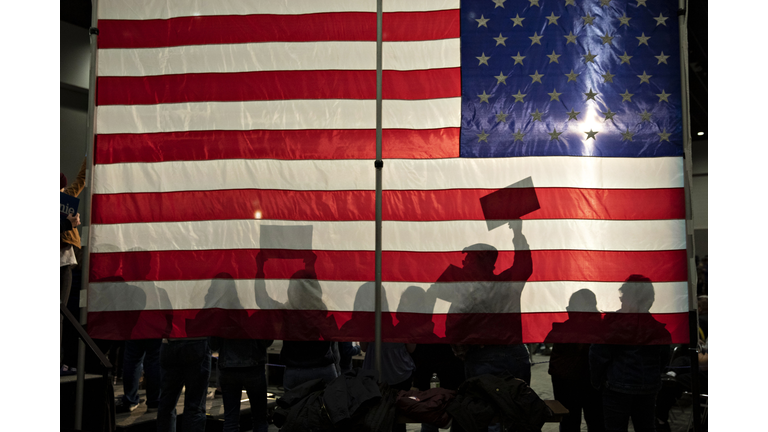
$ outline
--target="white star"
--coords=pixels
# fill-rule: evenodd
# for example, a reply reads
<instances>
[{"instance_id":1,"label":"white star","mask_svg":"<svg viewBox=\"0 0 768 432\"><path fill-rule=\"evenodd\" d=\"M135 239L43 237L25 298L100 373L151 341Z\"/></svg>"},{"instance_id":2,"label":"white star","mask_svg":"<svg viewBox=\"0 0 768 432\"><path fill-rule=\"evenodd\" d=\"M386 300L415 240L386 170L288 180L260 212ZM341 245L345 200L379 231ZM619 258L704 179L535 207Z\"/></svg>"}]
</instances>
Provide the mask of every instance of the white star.
<instances>
[{"instance_id":1,"label":"white star","mask_svg":"<svg viewBox=\"0 0 768 432\"><path fill-rule=\"evenodd\" d=\"M669 137L671 134L666 132L666 131L665 127L662 132L657 134L660 136L660 142L663 141L665 141L670 142Z\"/></svg>"},{"instance_id":2,"label":"white star","mask_svg":"<svg viewBox=\"0 0 768 432\"><path fill-rule=\"evenodd\" d=\"M550 16L545 18L549 20L548 25L551 24L553 24L558 25L557 20L558 18L559 20L560 16L555 16L553 11Z\"/></svg>"},{"instance_id":3,"label":"white star","mask_svg":"<svg viewBox=\"0 0 768 432\"><path fill-rule=\"evenodd\" d=\"M481 134L477 134L478 140L478 142L484 141L488 143L487 138L489 135L484 132L482 129Z\"/></svg>"},{"instance_id":4,"label":"white star","mask_svg":"<svg viewBox=\"0 0 768 432\"><path fill-rule=\"evenodd\" d=\"M478 28L482 26L484 26L487 28L488 28L487 23L489 20L490 19L485 19L483 15L481 15L481 18L476 20L478 23Z\"/></svg>"},{"instance_id":5,"label":"white star","mask_svg":"<svg viewBox=\"0 0 768 432\"><path fill-rule=\"evenodd\" d=\"M658 59L658 64L659 64L663 63L668 64L666 60L671 56L668 56L664 55L663 50L659 56L653 56Z\"/></svg>"},{"instance_id":6,"label":"white star","mask_svg":"<svg viewBox=\"0 0 768 432\"><path fill-rule=\"evenodd\" d=\"M489 103L489 97L493 96L485 93L487 92L483 91L483 94L479 95L477 95L480 99L480 103L485 102L485 103Z\"/></svg>"},{"instance_id":7,"label":"white star","mask_svg":"<svg viewBox=\"0 0 768 432\"><path fill-rule=\"evenodd\" d=\"M654 18L657 22L657 27L658 25L662 25L666 26L666 24L665 22L668 18L669 17L665 17L660 13L659 17L654 17L653 20Z\"/></svg>"},{"instance_id":8,"label":"white star","mask_svg":"<svg viewBox=\"0 0 768 432\"><path fill-rule=\"evenodd\" d=\"M520 102L524 103L524 96L525 98L526 94L521 94L521 93L518 89L518 91L516 95L512 95L515 99L515 103Z\"/></svg>"},{"instance_id":9,"label":"white star","mask_svg":"<svg viewBox=\"0 0 768 432\"><path fill-rule=\"evenodd\" d=\"M543 74L539 74L537 70L536 70L534 75L529 75L532 79L532 84L536 82L537 82L541 83L541 77L545 76Z\"/></svg>"},{"instance_id":10,"label":"white star","mask_svg":"<svg viewBox=\"0 0 768 432\"><path fill-rule=\"evenodd\" d=\"M642 84L644 82L650 83L649 79L653 76L651 75L647 75L645 71L644 71L642 75L637 75L641 80L640 84Z\"/></svg>"},{"instance_id":11,"label":"white star","mask_svg":"<svg viewBox=\"0 0 768 432\"><path fill-rule=\"evenodd\" d=\"M523 27L522 22L525 18L523 17L524 18L519 17L519 14L516 14L516 18L512 18L510 19L514 22L513 27L518 25L522 27Z\"/></svg>"},{"instance_id":12,"label":"white star","mask_svg":"<svg viewBox=\"0 0 768 432\"><path fill-rule=\"evenodd\" d=\"M637 5L638 7L642 5L642 6L646 6L647 8L646 2L648 1L646 0L637 0Z\"/></svg>"},{"instance_id":13,"label":"white star","mask_svg":"<svg viewBox=\"0 0 768 432\"><path fill-rule=\"evenodd\" d=\"M647 47L648 45L647 41L651 38L650 37L646 37L643 32L640 37L636 37L639 41L638 47L639 46L643 44L645 44Z\"/></svg>"},{"instance_id":14,"label":"white star","mask_svg":"<svg viewBox=\"0 0 768 432\"><path fill-rule=\"evenodd\" d=\"M490 59L490 56L486 57L483 52L483 54L479 57L475 57L480 61L478 65L478 66L483 64L488 65L488 59Z\"/></svg>"},{"instance_id":15,"label":"white star","mask_svg":"<svg viewBox=\"0 0 768 432\"><path fill-rule=\"evenodd\" d=\"M576 40L577 36L575 35L573 35L572 30L569 34L564 36L567 40L566 45L570 43L572 43L576 44Z\"/></svg>"},{"instance_id":16,"label":"white star","mask_svg":"<svg viewBox=\"0 0 768 432\"><path fill-rule=\"evenodd\" d=\"M548 63L556 62L554 63L559 63L558 59L561 55L556 54L554 50L553 50L552 54L546 56L550 59L550 62Z\"/></svg>"},{"instance_id":17,"label":"white star","mask_svg":"<svg viewBox=\"0 0 768 432\"><path fill-rule=\"evenodd\" d=\"M550 101L555 100L559 101L559 95L563 94L562 93L558 93L555 88L554 90L553 88L553 92L547 94L551 97Z\"/></svg>"},{"instance_id":18,"label":"white star","mask_svg":"<svg viewBox=\"0 0 768 432\"><path fill-rule=\"evenodd\" d=\"M544 35L538 36L536 31L534 34L534 36L528 38L532 40L532 41L531 45L536 44L537 44L541 45L540 40L543 36Z\"/></svg>"},{"instance_id":19,"label":"white star","mask_svg":"<svg viewBox=\"0 0 768 432\"><path fill-rule=\"evenodd\" d=\"M514 65L515 64L521 63L519 64L523 65L523 59L527 56L521 56L519 52L518 52L517 56L512 56L511 59L512 57L515 61Z\"/></svg>"},{"instance_id":20,"label":"white star","mask_svg":"<svg viewBox=\"0 0 768 432\"><path fill-rule=\"evenodd\" d=\"M508 76L504 76L502 71L499 76L497 76L493 77L497 79L497 84L505 84L506 86L506 82L505 81Z\"/></svg>"},{"instance_id":21,"label":"white star","mask_svg":"<svg viewBox=\"0 0 768 432\"><path fill-rule=\"evenodd\" d=\"M530 6L540 6L539 4L539 0L529 0L530 4Z\"/></svg>"},{"instance_id":22,"label":"white star","mask_svg":"<svg viewBox=\"0 0 768 432\"><path fill-rule=\"evenodd\" d=\"M626 13L624 13L623 16L618 18L620 21L620 27L623 25L627 25L629 28L629 20L632 18L626 16Z\"/></svg>"},{"instance_id":23,"label":"white star","mask_svg":"<svg viewBox=\"0 0 768 432\"><path fill-rule=\"evenodd\" d=\"M492 38L497 41L496 46L497 46L500 44L506 46L505 44L505 40L509 38L507 37L503 37L501 33L500 32L499 37L495 38Z\"/></svg>"},{"instance_id":24,"label":"white star","mask_svg":"<svg viewBox=\"0 0 768 432\"><path fill-rule=\"evenodd\" d=\"M503 5L506 0L494 0L492 1L496 4L495 8L501 7L504 8L504 5Z\"/></svg>"},{"instance_id":25,"label":"white star","mask_svg":"<svg viewBox=\"0 0 768 432\"><path fill-rule=\"evenodd\" d=\"M671 94L666 94L664 90L663 89L661 94L655 94L660 98L659 102L664 101L669 102L668 99L669 96L671 96Z\"/></svg>"}]
</instances>

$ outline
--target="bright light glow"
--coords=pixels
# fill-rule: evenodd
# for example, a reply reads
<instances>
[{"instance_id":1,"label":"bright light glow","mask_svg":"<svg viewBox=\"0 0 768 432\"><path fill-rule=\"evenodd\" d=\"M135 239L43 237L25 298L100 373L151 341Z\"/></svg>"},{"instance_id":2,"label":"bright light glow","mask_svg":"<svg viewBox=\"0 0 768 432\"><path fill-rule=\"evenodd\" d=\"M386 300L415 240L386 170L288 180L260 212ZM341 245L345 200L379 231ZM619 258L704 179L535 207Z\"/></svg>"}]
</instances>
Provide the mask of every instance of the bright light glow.
<instances>
[{"instance_id":1,"label":"bright light glow","mask_svg":"<svg viewBox=\"0 0 768 432\"><path fill-rule=\"evenodd\" d=\"M587 135L585 132L591 131L598 132L602 131L604 120L604 118L600 117L593 104L589 104L587 111L583 114L582 121L576 124L577 130L580 135L582 140L586 143L592 141L592 139L587 140ZM599 138L599 134L595 136Z\"/></svg>"},{"instance_id":2,"label":"bright light glow","mask_svg":"<svg viewBox=\"0 0 768 432\"><path fill-rule=\"evenodd\" d=\"M258 209L255 213L255 219L261 219L262 217L262 212L259 210Z\"/></svg>"},{"instance_id":3,"label":"bright light glow","mask_svg":"<svg viewBox=\"0 0 768 432\"><path fill-rule=\"evenodd\" d=\"M699 136L703 136L704 134L704 132L698 132L697 135Z\"/></svg>"}]
</instances>

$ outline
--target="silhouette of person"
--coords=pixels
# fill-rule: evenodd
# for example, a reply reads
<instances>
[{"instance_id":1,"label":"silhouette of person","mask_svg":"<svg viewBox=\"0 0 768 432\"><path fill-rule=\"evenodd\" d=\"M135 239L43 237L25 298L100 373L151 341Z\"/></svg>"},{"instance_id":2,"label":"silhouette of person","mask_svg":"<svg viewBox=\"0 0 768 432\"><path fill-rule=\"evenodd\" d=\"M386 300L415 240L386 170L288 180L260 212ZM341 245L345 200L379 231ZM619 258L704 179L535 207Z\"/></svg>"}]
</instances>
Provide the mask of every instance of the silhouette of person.
<instances>
[{"instance_id":1,"label":"silhouette of person","mask_svg":"<svg viewBox=\"0 0 768 432\"><path fill-rule=\"evenodd\" d=\"M495 247L485 244L475 244L464 249L465 256L462 269L451 264L429 289L428 293L451 303L446 321L446 336L454 345L454 352L464 360L466 378L506 371L530 384L530 360L527 348L522 343L522 332L520 298L525 285L533 270L531 254L526 238L522 233L522 220L513 220L508 223L514 234L513 243L515 254L513 265L498 274L494 273L498 252ZM509 341L512 345L488 345L487 342L495 342L499 339ZM496 320L489 324L489 319Z\"/></svg>"},{"instance_id":2,"label":"silhouette of person","mask_svg":"<svg viewBox=\"0 0 768 432\"><path fill-rule=\"evenodd\" d=\"M122 313L119 322L110 323L117 332L126 339L123 354L123 378L124 394L116 402L116 412L130 412L139 406L138 388L142 370L146 381L146 407L150 412L158 409L161 392L160 352L162 343L162 338L146 338L147 334L164 336L171 333L173 319L171 303L166 290L158 287L152 280L152 254L141 248L134 248L122 254L119 260L106 260L112 266L101 274L109 275L97 280L103 282L108 291L95 295L91 307L96 310L102 309L101 302L118 304L127 311ZM114 245L102 245L99 250L106 251L118 250ZM126 282L123 271L127 269L131 271L128 275L133 283ZM159 315L148 311L162 311Z\"/></svg>"},{"instance_id":3,"label":"silhouette of person","mask_svg":"<svg viewBox=\"0 0 768 432\"><path fill-rule=\"evenodd\" d=\"M290 329L278 322L277 334L288 334L284 339L280 357L286 367L283 378L283 384L286 391L313 379L321 378L327 383L338 376L333 351L330 340L331 329L336 329L335 319L327 314L327 308L322 298L322 290L315 271L316 254L311 251L261 251L256 256L257 271L255 283L255 300L260 309L277 310L301 310L306 319L292 319ZM287 302L283 303L271 298L266 289L264 264L271 258L304 259L305 268L296 272L291 276L287 292Z\"/></svg>"},{"instance_id":4,"label":"silhouette of person","mask_svg":"<svg viewBox=\"0 0 768 432\"><path fill-rule=\"evenodd\" d=\"M272 344L272 340L227 337L233 335L241 335L248 320L248 313L244 310L239 298L236 285L230 274L220 272L212 282L206 295L204 308L197 316L194 322L203 324L211 328L215 328L218 334L225 337L212 336L207 339L212 351L219 351L218 365L220 382L224 406L224 431L238 431L239 427L241 396L243 388L248 392L255 431L267 431L267 419L266 381L265 368L267 358L266 349ZM224 314L220 313L223 308Z\"/></svg>"},{"instance_id":5,"label":"silhouette of person","mask_svg":"<svg viewBox=\"0 0 768 432\"><path fill-rule=\"evenodd\" d=\"M350 319L342 325L339 331L339 335L346 338L353 338L360 341L372 341L375 337L374 333L375 323L375 282L365 282L357 290L353 304L353 311ZM382 284L381 307L382 312L381 325L381 330L382 338L389 337L393 337L395 328L393 318L388 305L385 288Z\"/></svg>"},{"instance_id":6,"label":"silhouette of person","mask_svg":"<svg viewBox=\"0 0 768 432\"><path fill-rule=\"evenodd\" d=\"M592 385L602 391L604 422L607 431L626 431L631 417L635 431L655 431L655 404L656 396L661 387L661 375L669 360L669 345L671 337L664 324L657 322L649 312L655 298L652 280L641 275L634 274L629 276L619 290L621 308L615 313L606 314L602 324L602 333L605 340L612 344L592 344L589 354L590 374Z\"/></svg>"},{"instance_id":7,"label":"silhouette of person","mask_svg":"<svg viewBox=\"0 0 768 432\"><path fill-rule=\"evenodd\" d=\"M549 367L555 399L561 402L569 411L560 424L560 432L577 432L581 430L581 414L583 409L585 419L590 432L599 432L604 430L601 393L590 385L589 354L589 343L569 343L569 341L580 340L591 337L598 343L601 319L594 293L588 289L581 289L572 294L567 307L568 319L562 323L553 323L552 329L545 339L546 343L553 343Z\"/></svg>"}]
</instances>

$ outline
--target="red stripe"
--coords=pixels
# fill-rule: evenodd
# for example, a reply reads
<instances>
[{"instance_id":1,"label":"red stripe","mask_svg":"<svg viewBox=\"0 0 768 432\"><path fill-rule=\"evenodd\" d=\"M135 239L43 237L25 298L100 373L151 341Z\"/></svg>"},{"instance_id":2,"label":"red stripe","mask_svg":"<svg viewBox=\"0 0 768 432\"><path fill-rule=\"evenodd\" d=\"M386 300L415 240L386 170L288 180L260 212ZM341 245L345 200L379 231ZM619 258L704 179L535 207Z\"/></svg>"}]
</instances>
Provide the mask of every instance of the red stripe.
<instances>
[{"instance_id":1,"label":"red stripe","mask_svg":"<svg viewBox=\"0 0 768 432\"><path fill-rule=\"evenodd\" d=\"M375 220L375 191L306 191L242 189L230 190L94 195L92 223L103 224L253 219L259 211L260 219L323 221ZM685 215L683 189L617 190L558 188L535 188L541 208L522 217L529 220L538 219L654 220L663 219L683 219ZM383 191L383 220L411 221L485 220L485 216L480 204L480 198L494 192L493 190L441 190L407 191ZM503 219L502 212L507 209L490 209L499 211L496 215L490 214L488 219ZM526 192L522 189L503 189L518 194Z\"/></svg>"},{"instance_id":2,"label":"red stripe","mask_svg":"<svg viewBox=\"0 0 768 432\"><path fill-rule=\"evenodd\" d=\"M264 310L202 310L92 312L88 314L88 333L93 338L119 340L132 339L216 336L232 338L251 338L293 340L311 340L370 341L374 339L373 312L333 312L331 316L321 311ZM383 325L382 337L385 342L488 344L511 343L540 343L546 339L554 324L566 321L569 317L568 313L484 314L452 314L450 319L467 324L458 326L445 337L441 329L448 318L446 314L432 315L385 313L381 314L384 322L390 317L393 325ZM607 342L622 344L688 343L688 312L669 314L653 314L652 318L665 325L666 330L649 336L637 323L650 318L645 314L613 314L614 325L601 335L593 330L594 326L572 327L568 339L559 339L558 342L585 343ZM510 328L519 329L514 332Z\"/></svg>"},{"instance_id":3,"label":"red stripe","mask_svg":"<svg viewBox=\"0 0 768 432\"><path fill-rule=\"evenodd\" d=\"M376 99L376 72L364 70L323 70L319 71L265 71L261 72L184 74L134 77L98 77L98 105L134 105L216 101L220 102L307 99ZM461 76L459 68L448 68L414 71L383 71L383 99L414 100L457 97L461 95Z\"/></svg>"},{"instance_id":4,"label":"red stripe","mask_svg":"<svg viewBox=\"0 0 768 432\"><path fill-rule=\"evenodd\" d=\"M235 159L327 160L332 159L375 159L376 145L375 130L252 130L248 131L205 131L141 134L119 134L97 135L95 149L95 164ZM447 158L459 156L459 141L460 127L429 130L383 130L383 157L388 158Z\"/></svg>"},{"instance_id":5,"label":"red stripe","mask_svg":"<svg viewBox=\"0 0 768 432\"><path fill-rule=\"evenodd\" d=\"M234 15L179 17L162 20L98 20L99 32L98 45L100 49L117 48L151 48L211 44L234 44L268 42L356 41L376 41L376 14L369 12L338 12L298 15ZM458 10L400 13L385 13L383 19L383 37L385 41L410 41L455 38L460 36Z\"/></svg>"},{"instance_id":6,"label":"red stripe","mask_svg":"<svg viewBox=\"0 0 768 432\"><path fill-rule=\"evenodd\" d=\"M212 250L94 253L90 254L90 282L105 282L111 280L137 281L198 280L214 279L221 272L229 273L234 279L251 279L255 277L255 259L259 249L240 249L236 250ZM631 274L643 274L655 282L687 281L686 250L628 252L618 251L546 250L530 252L534 271L527 281L573 281L622 282ZM382 277L384 281L403 282L436 282L450 264L462 266L463 252L383 252L382 258ZM374 251L314 251L318 257L315 267L319 280L370 281L374 279ZM269 260L267 269L269 278L288 279L303 265L300 256L295 261L289 259ZM511 267L514 261L515 251L500 251L496 264L497 270Z\"/></svg>"}]
</instances>

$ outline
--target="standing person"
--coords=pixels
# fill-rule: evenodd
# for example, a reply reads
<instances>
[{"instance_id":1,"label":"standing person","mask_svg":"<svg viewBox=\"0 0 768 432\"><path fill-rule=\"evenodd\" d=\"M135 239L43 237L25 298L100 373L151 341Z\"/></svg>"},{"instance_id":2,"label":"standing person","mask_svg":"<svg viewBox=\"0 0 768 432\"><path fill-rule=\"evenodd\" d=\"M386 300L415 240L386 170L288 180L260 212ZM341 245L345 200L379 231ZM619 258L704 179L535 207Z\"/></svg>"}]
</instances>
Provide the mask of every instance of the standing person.
<instances>
[{"instance_id":1,"label":"standing person","mask_svg":"<svg viewBox=\"0 0 768 432\"><path fill-rule=\"evenodd\" d=\"M72 267L77 264L76 255L80 248L81 244L79 233L76 228L80 223L80 214L73 216L69 216L60 222L60 302L66 306L70 294L72 283ZM67 176L60 172L60 192L75 197L79 196L84 188L85 184L86 159L84 159L77 176L74 182L68 186ZM60 366L61 366L63 352L61 349L61 337L63 333L63 314L60 317Z\"/></svg>"},{"instance_id":2,"label":"standing person","mask_svg":"<svg viewBox=\"0 0 768 432\"><path fill-rule=\"evenodd\" d=\"M602 398L600 392L592 387L590 383L589 354L590 343L564 343L564 341L581 340L588 335L599 335L601 320L595 294L588 289L580 289L572 295L566 308L569 318L564 323L553 323L553 328L544 341L553 343L548 371L550 375L555 399L561 402L569 412L561 421L559 427L560 432L581 432L582 410L589 432L604 432L604 424L602 408Z\"/></svg>"},{"instance_id":3,"label":"standing person","mask_svg":"<svg viewBox=\"0 0 768 432\"><path fill-rule=\"evenodd\" d=\"M387 383L391 389L410 391L412 384L415 365L410 355L416 348L416 344L392 343L387 343L381 342L381 381ZM375 343L361 342L361 349L366 353L362 369L375 370ZM398 432L405 432L406 428L404 423L394 423L392 430Z\"/></svg>"},{"instance_id":4,"label":"standing person","mask_svg":"<svg viewBox=\"0 0 768 432\"><path fill-rule=\"evenodd\" d=\"M138 395L139 381L143 370L146 384L147 412L157 412L160 395L160 351L163 339L144 339L142 340L129 340L125 341L123 356L123 382L124 394L115 401L116 413L122 413L131 412L136 409L141 402Z\"/></svg>"},{"instance_id":5,"label":"standing person","mask_svg":"<svg viewBox=\"0 0 768 432\"><path fill-rule=\"evenodd\" d=\"M606 314L603 323L601 333L608 343L632 340L638 345L594 344L590 347L589 357L591 381L593 386L602 392L603 407L605 430L609 432L626 432L631 417L635 432L655 432L655 406L657 393L662 388L661 375L669 360L669 346L672 337L663 324L655 320L649 312L655 297L652 281L641 275L631 275L619 289L620 295L621 307L617 313Z\"/></svg>"},{"instance_id":6,"label":"standing person","mask_svg":"<svg viewBox=\"0 0 768 432\"><path fill-rule=\"evenodd\" d=\"M272 344L273 340L229 339L210 336L209 341L212 350L219 352L218 362L219 378L222 391L224 407L224 432L235 432L239 431L241 397L243 388L246 390L251 408L254 432L264 432L268 431L267 414L267 402L266 397L267 387L265 371L267 356L266 350Z\"/></svg>"},{"instance_id":7,"label":"standing person","mask_svg":"<svg viewBox=\"0 0 768 432\"><path fill-rule=\"evenodd\" d=\"M164 339L160 351L160 360L162 384L161 393L157 417L157 432L176 432L176 408L182 389L185 388L183 431L188 432L201 432L205 430L207 385L211 370L211 352L206 337L200 338L176 339Z\"/></svg>"},{"instance_id":8,"label":"standing person","mask_svg":"<svg viewBox=\"0 0 768 432\"><path fill-rule=\"evenodd\" d=\"M323 314L328 324L316 325L316 321L308 320L296 323L296 333L301 333L305 337L302 341L284 340L280 355L282 363L286 366L283 377L283 385L286 392L308 381L319 378L323 379L326 384L338 376L334 354L331 343L328 339L328 334L323 335L323 328L335 327L335 321L332 316L325 316L327 308L322 299L322 290L315 271L316 254L311 251L293 251L289 254L282 252L262 251L257 254L256 260L257 270L254 290L256 303L261 309L280 310L303 310ZM274 258L284 259L288 258L293 259L300 258L304 260L305 268L294 273L290 279L287 293L288 301L283 303L271 298L266 289L264 268L267 261ZM303 325L303 331L298 330Z\"/></svg>"}]
</instances>

